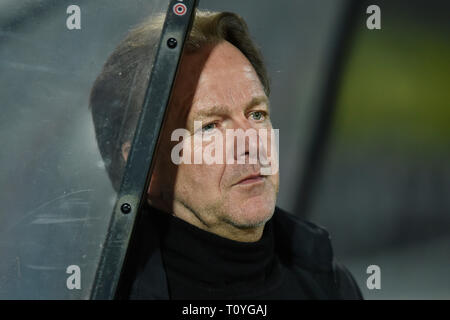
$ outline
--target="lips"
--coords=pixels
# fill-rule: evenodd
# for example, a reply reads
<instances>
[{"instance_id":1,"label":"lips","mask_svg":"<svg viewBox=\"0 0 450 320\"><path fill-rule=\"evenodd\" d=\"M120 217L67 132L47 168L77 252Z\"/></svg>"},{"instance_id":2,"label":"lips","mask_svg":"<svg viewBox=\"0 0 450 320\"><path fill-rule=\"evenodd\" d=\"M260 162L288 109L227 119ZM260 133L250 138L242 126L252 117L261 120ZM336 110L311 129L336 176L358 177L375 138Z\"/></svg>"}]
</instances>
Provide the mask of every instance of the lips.
<instances>
[{"instance_id":1,"label":"lips","mask_svg":"<svg viewBox=\"0 0 450 320\"><path fill-rule=\"evenodd\" d=\"M260 182L264 179L264 176L263 176L259 174L253 174L245 177L235 184L236 185L243 185L255 183Z\"/></svg>"}]
</instances>

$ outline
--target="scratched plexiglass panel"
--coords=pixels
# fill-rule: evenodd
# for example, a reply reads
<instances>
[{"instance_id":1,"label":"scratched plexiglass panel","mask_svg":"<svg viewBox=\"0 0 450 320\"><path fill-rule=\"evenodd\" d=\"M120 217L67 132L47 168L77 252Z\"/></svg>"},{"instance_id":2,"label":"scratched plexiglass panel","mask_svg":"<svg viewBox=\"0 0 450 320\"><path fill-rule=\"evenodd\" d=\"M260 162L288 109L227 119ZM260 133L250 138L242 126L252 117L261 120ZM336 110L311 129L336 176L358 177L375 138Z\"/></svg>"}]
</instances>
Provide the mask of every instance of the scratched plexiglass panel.
<instances>
[{"instance_id":1,"label":"scratched plexiglass panel","mask_svg":"<svg viewBox=\"0 0 450 320\"><path fill-rule=\"evenodd\" d=\"M0 246L0 299L87 299L89 295L116 197L116 192L104 167L110 159L103 159L100 153L89 104L90 91L107 58L129 30L150 16L167 11L168 0L133 0L111 1L103 0L89 1L1 0L0 5ZM130 122L121 127L121 134L133 135L135 122ZM150 71L152 59L148 58L148 67Z\"/></svg>"}]
</instances>

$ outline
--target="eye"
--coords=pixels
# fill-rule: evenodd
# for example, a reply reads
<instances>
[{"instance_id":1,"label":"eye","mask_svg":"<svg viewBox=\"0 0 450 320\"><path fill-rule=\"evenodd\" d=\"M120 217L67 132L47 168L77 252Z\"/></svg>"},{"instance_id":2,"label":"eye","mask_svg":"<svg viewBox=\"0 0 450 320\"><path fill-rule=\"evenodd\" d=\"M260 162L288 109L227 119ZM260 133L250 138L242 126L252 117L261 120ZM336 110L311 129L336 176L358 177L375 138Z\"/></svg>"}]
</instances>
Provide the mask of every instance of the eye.
<instances>
[{"instance_id":1,"label":"eye","mask_svg":"<svg viewBox=\"0 0 450 320\"><path fill-rule=\"evenodd\" d=\"M265 113L261 111L255 111L250 113L250 118L251 116L253 120L258 121L265 120Z\"/></svg>"},{"instance_id":2,"label":"eye","mask_svg":"<svg viewBox=\"0 0 450 320\"><path fill-rule=\"evenodd\" d=\"M212 131L215 127L216 129L216 123L210 123L202 127L202 131L205 132Z\"/></svg>"}]
</instances>

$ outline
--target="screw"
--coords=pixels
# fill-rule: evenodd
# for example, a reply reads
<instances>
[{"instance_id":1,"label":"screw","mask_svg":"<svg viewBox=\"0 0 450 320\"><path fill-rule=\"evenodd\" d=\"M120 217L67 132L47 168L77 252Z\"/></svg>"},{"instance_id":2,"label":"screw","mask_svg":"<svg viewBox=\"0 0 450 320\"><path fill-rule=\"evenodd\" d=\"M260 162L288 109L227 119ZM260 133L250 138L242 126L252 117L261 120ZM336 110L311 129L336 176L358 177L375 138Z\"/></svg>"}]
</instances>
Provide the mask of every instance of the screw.
<instances>
[{"instance_id":1,"label":"screw","mask_svg":"<svg viewBox=\"0 0 450 320\"><path fill-rule=\"evenodd\" d=\"M174 49L177 45L177 40L174 38L170 38L167 40L167 44L169 48Z\"/></svg>"},{"instance_id":2,"label":"screw","mask_svg":"<svg viewBox=\"0 0 450 320\"><path fill-rule=\"evenodd\" d=\"M131 208L132 209L130 204L128 203L124 203L121 205L121 209L122 213L127 214L131 212Z\"/></svg>"}]
</instances>

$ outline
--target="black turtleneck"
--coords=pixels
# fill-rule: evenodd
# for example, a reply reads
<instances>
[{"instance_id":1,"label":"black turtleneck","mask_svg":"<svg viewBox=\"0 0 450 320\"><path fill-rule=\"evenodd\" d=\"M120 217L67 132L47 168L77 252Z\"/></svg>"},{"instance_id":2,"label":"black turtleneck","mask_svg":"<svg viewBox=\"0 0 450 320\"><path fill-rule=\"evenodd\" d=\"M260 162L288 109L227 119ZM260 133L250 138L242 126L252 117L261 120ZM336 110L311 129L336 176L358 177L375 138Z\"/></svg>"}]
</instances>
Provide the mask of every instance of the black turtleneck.
<instances>
[{"instance_id":1,"label":"black turtleneck","mask_svg":"<svg viewBox=\"0 0 450 320\"><path fill-rule=\"evenodd\" d=\"M266 223L263 234L260 240L256 242L240 242L224 238L196 227L172 215L154 210L154 212L163 227L164 232L161 237L161 249L163 261L168 280L170 299L302 299L307 298L294 274L282 265L275 253L274 232L271 220Z\"/></svg>"}]
</instances>

